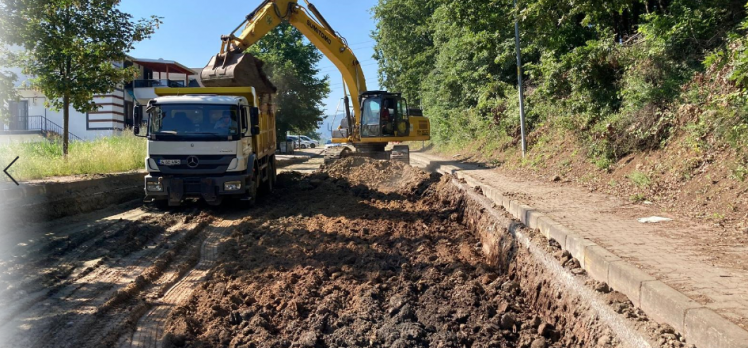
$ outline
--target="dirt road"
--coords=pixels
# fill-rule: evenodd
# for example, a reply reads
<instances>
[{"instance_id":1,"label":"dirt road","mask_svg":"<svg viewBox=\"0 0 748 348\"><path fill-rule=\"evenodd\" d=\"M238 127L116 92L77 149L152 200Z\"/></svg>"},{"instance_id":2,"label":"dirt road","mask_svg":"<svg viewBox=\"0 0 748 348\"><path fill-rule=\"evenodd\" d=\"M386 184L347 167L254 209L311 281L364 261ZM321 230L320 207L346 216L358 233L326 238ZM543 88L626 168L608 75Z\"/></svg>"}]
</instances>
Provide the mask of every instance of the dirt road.
<instances>
[{"instance_id":1,"label":"dirt road","mask_svg":"<svg viewBox=\"0 0 748 348\"><path fill-rule=\"evenodd\" d=\"M540 290L530 296L520 289L518 274L486 263L480 239L465 225L462 197L450 194L449 181L397 163L346 159L323 171L315 171L323 162L320 156L282 171L275 194L262 198L254 208L223 207L215 210L198 203L164 213L129 204L82 216L36 224L16 233L27 237L24 242L4 248L0 262L0 347L341 347L345 346L416 347L516 347L617 346L617 340L600 327L594 334L579 329L581 321L566 320L567 313L584 318L568 305L549 305L538 311ZM583 322L585 327L595 327L594 318ZM547 315L557 309L561 315Z\"/></svg>"}]
</instances>

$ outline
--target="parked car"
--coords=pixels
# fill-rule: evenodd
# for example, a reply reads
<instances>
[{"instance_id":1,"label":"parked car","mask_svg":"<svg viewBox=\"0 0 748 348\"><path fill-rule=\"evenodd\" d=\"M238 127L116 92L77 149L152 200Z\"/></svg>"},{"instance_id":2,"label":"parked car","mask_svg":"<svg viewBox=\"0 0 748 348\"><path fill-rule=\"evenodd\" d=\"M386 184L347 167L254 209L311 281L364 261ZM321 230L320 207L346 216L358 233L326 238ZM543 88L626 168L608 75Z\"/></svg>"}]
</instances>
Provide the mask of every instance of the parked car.
<instances>
[{"instance_id":1,"label":"parked car","mask_svg":"<svg viewBox=\"0 0 748 348\"><path fill-rule=\"evenodd\" d=\"M294 145L294 148L299 148L303 149L310 148L314 148L318 146L315 142L303 139L305 138L309 138L302 136L301 139L297 136L293 135L295 136L287 136L288 141L293 141Z\"/></svg>"},{"instance_id":2,"label":"parked car","mask_svg":"<svg viewBox=\"0 0 748 348\"><path fill-rule=\"evenodd\" d=\"M307 146L311 148L315 148L320 146L320 145L319 141L318 141L302 135L300 137L303 143L303 141L304 141L308 142Z\"/></svg>"}]
</instances>

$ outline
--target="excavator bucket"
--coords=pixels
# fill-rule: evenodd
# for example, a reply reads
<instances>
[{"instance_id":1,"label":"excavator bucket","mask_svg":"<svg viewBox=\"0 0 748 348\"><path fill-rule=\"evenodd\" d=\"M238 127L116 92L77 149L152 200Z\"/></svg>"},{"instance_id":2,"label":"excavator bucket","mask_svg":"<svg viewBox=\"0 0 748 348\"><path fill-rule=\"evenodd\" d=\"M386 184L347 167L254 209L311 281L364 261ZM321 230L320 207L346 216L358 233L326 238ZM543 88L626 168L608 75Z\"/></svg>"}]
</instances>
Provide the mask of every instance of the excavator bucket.
<instances>
[{"instance_id":1,"label":"excavator bucket","mask_svg":"<svg viewBox=\"0 0 748 348\"><path fill-rule=\"evenodd\" d=\"M258 93L275 93L276 89L269 80L266 75L262 70L263 62L252 55L248 53L226 53L213 56L208 64L201 72L201 83L206 87L254 87Z\"/></svg>"}]
</instances>

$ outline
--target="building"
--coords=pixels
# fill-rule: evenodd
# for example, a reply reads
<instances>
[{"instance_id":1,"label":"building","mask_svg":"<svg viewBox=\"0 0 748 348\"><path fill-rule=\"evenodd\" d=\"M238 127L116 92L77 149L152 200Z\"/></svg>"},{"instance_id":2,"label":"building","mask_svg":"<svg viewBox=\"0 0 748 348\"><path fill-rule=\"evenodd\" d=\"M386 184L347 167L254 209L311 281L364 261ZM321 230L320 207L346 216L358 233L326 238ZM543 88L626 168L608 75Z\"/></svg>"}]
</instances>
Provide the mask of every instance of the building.
<instances>
[{"instance_id":1,"label":"building","mask_svg":"<svg viewBox=\"0 0 748 348\"><path fill-rule=\"evenodd\" d=\"M139 73L135 80L125 85L119 86L109 93L94 96L94 102L99 106L96 111L82 113L70 108L69 134L70 140L90 140L98 137L116 135L133 125L134 113L142 113L148 100L155 97L154 87L175 87L198 86L197 77L200 69L191 69L175 61L159 59L143 59L128 57L125 61L117 66L137 66ZM63 110L56 111L45 107L46 98L40 91L21 87L27 78L19 76L18 94L21 100L10 103L10 118L5 123L0 133L5 139L14 138L23 141L42 138L51 134L62 135Z\"/></svg>"}]
</instances>

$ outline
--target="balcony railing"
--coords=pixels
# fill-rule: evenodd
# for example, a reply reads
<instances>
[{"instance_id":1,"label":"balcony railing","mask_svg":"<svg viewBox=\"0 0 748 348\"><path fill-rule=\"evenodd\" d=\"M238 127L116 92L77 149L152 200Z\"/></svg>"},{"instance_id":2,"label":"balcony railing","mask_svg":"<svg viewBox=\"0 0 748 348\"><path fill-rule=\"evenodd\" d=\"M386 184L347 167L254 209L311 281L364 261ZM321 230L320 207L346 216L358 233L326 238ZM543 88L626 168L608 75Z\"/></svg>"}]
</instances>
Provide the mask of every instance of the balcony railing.
<instances>
[{"instance_id":1,"label":"balcony railing","mask_svg":"<svg viewBox=\"0 0 748 348\"><path fill-rule=\"evenodd\" d=\"M136 80L132 81L133 88L143 88L164 87L169 87L173 88L186 87L186 84L184 80L173 80L162 79L158 80Z\"/></svg>"},{"instance_id":2,"label":"balcony railing","mask_svg":"<svg viewBox=\"0 0 748 348\"><path fill-rule=\"evenodd\" d=\"M8 131L36 131L41 132L45 137L53 133L61 136L63 133L63 127L51 121L43 116L16 116L14 117L10 117L3 126L3 130ZM82 140L81 138L68 131L69 139L74 140Z\"/></svg>"}]
</instances>

